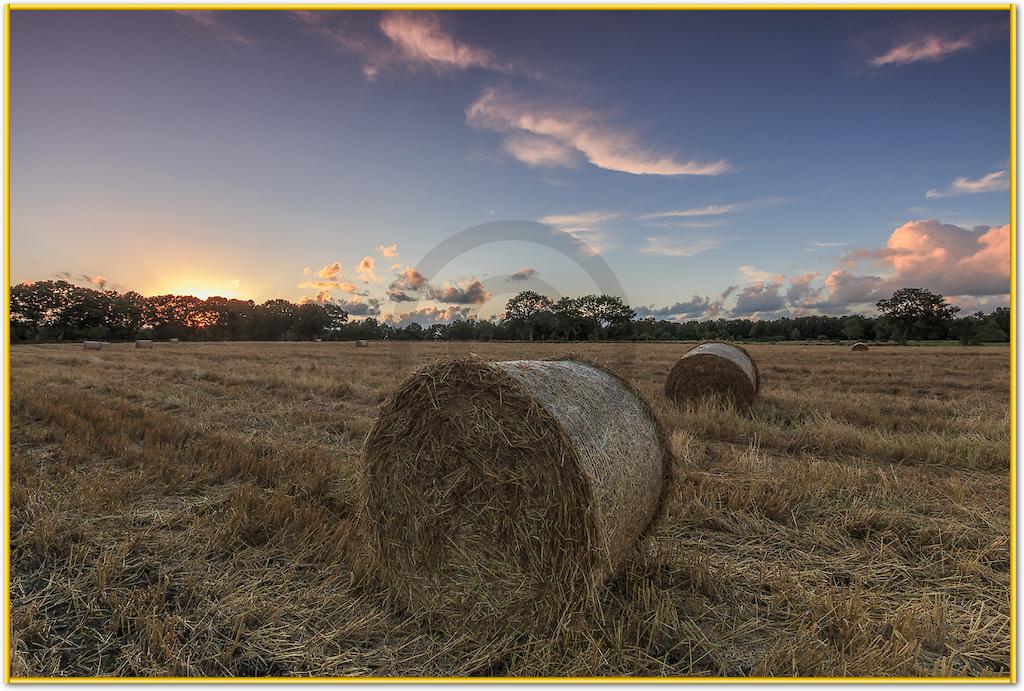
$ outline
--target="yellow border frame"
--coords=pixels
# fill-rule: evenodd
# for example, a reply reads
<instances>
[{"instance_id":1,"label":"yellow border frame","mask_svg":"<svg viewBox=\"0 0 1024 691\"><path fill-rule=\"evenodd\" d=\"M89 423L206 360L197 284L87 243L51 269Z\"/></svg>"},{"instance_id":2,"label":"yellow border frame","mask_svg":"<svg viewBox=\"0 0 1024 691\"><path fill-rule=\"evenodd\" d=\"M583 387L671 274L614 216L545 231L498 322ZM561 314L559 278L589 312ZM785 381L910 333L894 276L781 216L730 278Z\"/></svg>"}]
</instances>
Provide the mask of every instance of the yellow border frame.
<instances>
[{"instance_id":1,"label":"yellow border frame","mask_svg":"<svg viewBox=\"0 0 1024 691\"><path fill-rule=\"evenodd\" d=\"M445 3L415 4L357 3L335 4L267 4L251 5L185 2L178 4L74 4L4 3L5 71L4 79L5 203L4 234L4 315L8 318L10 294L11 83L10 14L12 10L100 10L221 10L225 11L284 10L700 10L734 11L823 10L984 10L1009 11L1010 21L1010 310L1010 393L1010 671L1007 677L469 677L15 677L10 677L11 651L9 628L4 637L3 683L7 684L68 683L339 683L478 683L593 683L597 684L730 683L801 684L814 683L901 683L1016 684L1016 299L1016 192L1017 188L1016 87L1016 4L889 4L867 3L833 4L810 3L746 4L680 4L676 3L598 4L564 4L522 3L485 5ZM8 528L4 535L4 626L10 625L10 439L5 447L4 508ZM10 341L4 344L4 372L7 394L3 403L8 432L10 428Z\"/></svg>"}]
</instances>

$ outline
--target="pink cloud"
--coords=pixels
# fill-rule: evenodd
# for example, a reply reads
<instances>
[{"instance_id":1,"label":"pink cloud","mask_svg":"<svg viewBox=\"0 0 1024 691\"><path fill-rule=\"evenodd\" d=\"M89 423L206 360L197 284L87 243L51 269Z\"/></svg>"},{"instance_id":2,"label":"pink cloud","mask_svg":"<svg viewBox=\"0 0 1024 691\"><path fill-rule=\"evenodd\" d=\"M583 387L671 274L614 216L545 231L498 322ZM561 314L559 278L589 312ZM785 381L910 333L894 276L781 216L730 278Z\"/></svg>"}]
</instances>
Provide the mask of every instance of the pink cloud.
<instances>
[{"instance_id":1,"label":"pink cloud","mask_svg":"<svg viewBox=\"0 0 1024 691\"><path fill-rule=\"evenodd\" d=\"M366 282L373 283L377 283L381 280L375 271L375 262L372 256L365 256L356 267L356 274Z\"/></svg>"},{"instance_id":2,"label":"pink cloud","mask_svg":"<svg viewBox=\"0 0 1024 691\"><path fill-rule=\"evenodd\" d=\"M974 180L964 177L957 177L950 186L944 189L932 189L927 191L925 197L930 198L939 198L996 191L1004 191L1009 189L1009 172L1004 169L985 175L978 179Z\"/></svg>"},{"instance_id":3,"label":"pink cloud","mask_svg":"<svg viewBox=\"0 0 1024 691\"><path fill-rule=\"evenodd\" d=\"M489 51L461 42L442 26L440 16L434 13L414 12L385 12L380 22L380 30L397 48L405 60L411 63L430 66L436 69L450 68L463 70L475 67L494 69L502 69Z\"/></svg>"},{"instance_id":4,"label":"pink cloud","mask_svg":"<svg viewBox=\"0 0 1024 691\"><path fill-rule=\"evenodd\" d=\"M223 20L227 13L208 10L176 10L177 14L190 20L195 33L224 42L249 45L254 41Z\"/></svg>"},{"instance_id":5,"label":"pink cloud","mask_svg":"<svg viewBox=\"0 0 1024 691\"><path fill-rule=\"evenodd\" d=\"M885 52L870 59L868 63L877 67L889 65L903 65L921 61L932 62L939 61L956 53L972 47L975 43L973 37L967 35L956 38L951 38L934 35L929 35L897 44Z\"/></svg>"},{"instance_id":6,"label":"pink cloud","mask_svg":"<svg viewBox=\"0 0 1024 691\"><path fill-rule=\"evenodd\" d=\"M376 250L382 257L392 259L397 257L397 242L390 245L385 245L381 244L376 247Z\"/></svg>"},{"instance_id":7,"label":"pink cloud","mask_svg":"<svg viewBox=\"0 0 1024 691\"><path fill-rule=\"evenodd\" d=\"M659 152L642 144L633 132L607 124L605 117L595 111L577 107L553 105L529 100L520 94L490 86L466 110L467 123L474 127L496 131L512 139L524 137L540 138L550 147L561 147L562 160L567 160L566 152L577 152L594 166L608 170L640 175L717 175L730 171L727 161L706 162L681 160L672 154ZM520 150L525 152L521 161L533 166L537 160L534 148L513 145L504 147L515 157ZM544 160L551 162L557 159L549 157Z\"/></svg>"}]
</instances>

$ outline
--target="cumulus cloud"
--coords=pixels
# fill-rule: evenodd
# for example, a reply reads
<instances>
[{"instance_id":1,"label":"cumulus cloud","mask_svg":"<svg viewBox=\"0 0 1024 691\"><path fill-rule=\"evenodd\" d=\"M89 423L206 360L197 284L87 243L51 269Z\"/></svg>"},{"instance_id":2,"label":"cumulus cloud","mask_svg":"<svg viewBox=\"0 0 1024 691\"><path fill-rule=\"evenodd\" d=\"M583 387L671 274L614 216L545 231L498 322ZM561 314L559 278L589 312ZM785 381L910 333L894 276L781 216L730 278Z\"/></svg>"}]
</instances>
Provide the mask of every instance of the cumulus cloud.
<instances>
[{"instance_id":1,"label":"cumulus cloud","mask_svg":"<svg viewBox=\"0 0 1024 691\"><path fill-rule=\"evenodd\" d=\"M299 299L298 304L302 305L305 304L321 304L331 301L332 297L330 292L325 290L320 290L313 296L304 296Z\"/></svg>"},{"instance_id":2,"label":"cumulus cloud","mask_svg":"<svg viewBox=\"0 0 1024 691\"><path fill-rule=\"evenodd\" d=\"M393 259L398 256L397 247L397 242L390 245L385 245L381 244L376 247L376 251L384 258Z\"/></svg>"},{"instance_id":3,"label":"cumulus cloud","mask_svg":"<svg viewBox=\"0 0 1024 691\"><path fill-rule=\"evenodd\" d=\"M761 313L774 312L783 309L787 301L780 291L784 283L784 277L777 276L771 281L757 281L740 289L737 294L736 301L731 313L735 317L748 317L757 316Z\"/></svg>"},{"instance_id":4,"label":"cumulus cloud","mask_svg":"<svg viewBox=\"0 0 1024 691\"><path fill-rule=\"evenodd\" d=\"M356 267L356 273L364 282L371 283L377 283L381 280L375 271L375 263L372 256L365 256Z\"/></svg>"},{"instance_id":5,"label":"cumulus cloud","mask_svg":"<svg viewBox=\"0 0 1024 691\"><path fill-rule=\"evenodd\" d=\"M230 25L224 20L230 13L208 10L179 10L175 13L189 20L190 29L196 34L228 43L246 45L251 45L254 41Z\"/></svg>"},{"instance_id":6,"label":"cumulus cloud","mask_svg":"<svg viewBox=\"0 0 1024 691\"><path fill-rule=\"evenodd\" d=\"M807 272L803 274L795 276L789 276L790 286L786 294L786 298L791 305L800 304L812 299L817 295L818 291L812 286L812 282L819 276L819 272Z\"/></svg>"},{"instance_id":7,"label":"cumulus cloud","mask_svg":"<svg viewBox=\"0 0 1024 691\"><path fill-rule=\"evenodd\" d=\"M528 99L524 95L498 87L486 88L466 112L467 123L476 128L495 131L509 138L530 137L531 145L515 144L504 148L515 157L519 151L523 153L521 160L529 165L539 165L538 160L544 160L546 165L568 165L567 152L575 152L591 164L602 169L639 175L717 175L730 171L727 161L704 162L680 160L675 154L657 152L652 147L642 144L636 134L608 123L606 117L596 111L574 106L559 106ZM547 154L538 157L539 142L543 142Z\"/></svg>"},{"instance_id":8,"label":"cumulus cloud","mask_svg":"<svg viewBox=\"0 0 1024 691\"><path fill-rule=\"evenodd\" d=\"M323 267L319 270L318 274L321 278L325 278L329 279L337 277L341 273L342 267L340 262L334 262Z\"/></svg>"},{"instance_id":9,"label":"cumulus cloud","mask_svg":"<svg viewBox=\"0 0 1024 691\"><path fill-rule=\"evenodd\" d=\"M380 300L374 299L362 300L357 297L350 300L336 300L335 303L347 312L351 316L360 317L375 316L379 314Z\"/></svg>"},{"instance_id":10,"label":"cumulus cloud","mask_svg":"<svg viewBox=\"0 0 1024 691\"><path fill-rule=\"evenodd\" d=\"M429 287L427 280L421 273L411 267L406 267L406 269L400 272L388 287L386 294L389 299L394 302L408 302L417 301L417 297L409 294L410 292L417 293Z\"/></svg>"},{"instance_id":11,"label":"cumulus cloud","mask_svg":"<svg viewBox=\"0 0 1024 691\"><path fill-rule=\"evenodd\" d=\"M919 62L936 62L944 59L956 53L973 47L977 41L970 35L964 35L956 37L935 35L926 35L921 37L901 42L891 47L884 52L869 59L869 64L878 67L890 65L903 65Z\"/></svg>"},{"instance_id":12,"label":"cumulus cloud","mask_svg":"<svg viewBox=\"0 0 1024 691\"><path fill-rule=\"evenodd\" d=\"M445 308L427 307L403 314L384 314L381 321L399 328L405 327L412 323L419 323L422 327L440 323L447 323L457 319L465 319L472 311L473 307L463 307L449 306Z\"/></svg>"},{"instance_id":13,"label":"cumulus cloud","mask_svg":"<svg viewBox=\"0 0 1024 691\"><path fill-rule=\"evenodd\" d=\"M429 296L436 301L448 304L476 305L485 303L490 299L491 293L487 291L479 280L471 280L454 285L448 284L439 288L430 289Z\"/></svg>"},{"instance_id":14,"label":"cumulus cloud","mask_svg":"<svg viewBox=\"0 0 1024 691\"><path fill-rule=\"evenodd\" d=\"M689 301L676 303L672 305L663 307L643 306L636 308L638 318L653 317L659 319L690 319L702 317L712 306L711 300L707 297L702 297L695 295Z\"/></svg>"},{"instance_id":15,"label":"cumulus cloud","mask_svg":"<svg viewBox=\"0 0 1024 691\"><path fill-rule=\"evenodd\" d=\"M1005 170L1000 170L988 174L978 179L973 180L965 177L957 177L947 188L928 190L925 196L929 199L997 191L1004 191L1009 189L1009 172Z\"/></svg>"},{"instance_id":16,"label":"cumulus cloud","mask_svg":"<svg viewBox=\"0 0 1024 691\"><path fill-rule=\"evenodd\" d=\"M506 281L526 281L536 276L538 272L534 269L529 267L525 267L510 275Z\"/></svg>"},{"instance_id":17,"label":"cumulus cloud","mask_svg":"<svg viewBox=\"0 0 1024 691\"><path fill-rule=\"evenodd\" d=\"M720 247L720 241L712 238L703 238L684 240L662 237L653 237L646 238L646 244L639 249L640 253L674 257L690 257Z\"/></svg>"}]
</instances>

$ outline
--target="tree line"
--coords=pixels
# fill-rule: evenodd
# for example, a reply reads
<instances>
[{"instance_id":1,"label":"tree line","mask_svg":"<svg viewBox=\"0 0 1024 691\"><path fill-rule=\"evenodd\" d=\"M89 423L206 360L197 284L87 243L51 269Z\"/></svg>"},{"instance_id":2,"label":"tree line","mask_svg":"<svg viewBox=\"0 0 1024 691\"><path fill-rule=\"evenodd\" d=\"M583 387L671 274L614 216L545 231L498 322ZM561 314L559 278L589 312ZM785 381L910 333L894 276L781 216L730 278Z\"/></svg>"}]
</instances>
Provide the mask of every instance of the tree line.
<instances>
[{"instance_id":1,"label":"tree line","mask_svg":"<svg viewBox=\"0 0 1024 691\"><path fill-rule=\"evenodd\" d=\"M25 283L10 287L10 322L12 342L46 342L74 340L129 340L137 338L196 340L379 340L528 340L551 341L609 340L645 341L722 339L751 341L822 340L957 340L965 344L1009 341L1010 308L958 316L959 308L949 305L943 296L918 288L902 289L878 303L879 317L815 315L769 319L724 318L684 321L637 317L636 311L616 296L592 295L554 300L532 291L522 291L507 302L505 311L498 319L458 319L445 324L395 326L372 317L351 321L347 312L334 302L297 304L280 298L263 302L216 297L204 298L176 295L143 296L138 293L91 289L60 280Z\"/></svg>"}]
</instances>

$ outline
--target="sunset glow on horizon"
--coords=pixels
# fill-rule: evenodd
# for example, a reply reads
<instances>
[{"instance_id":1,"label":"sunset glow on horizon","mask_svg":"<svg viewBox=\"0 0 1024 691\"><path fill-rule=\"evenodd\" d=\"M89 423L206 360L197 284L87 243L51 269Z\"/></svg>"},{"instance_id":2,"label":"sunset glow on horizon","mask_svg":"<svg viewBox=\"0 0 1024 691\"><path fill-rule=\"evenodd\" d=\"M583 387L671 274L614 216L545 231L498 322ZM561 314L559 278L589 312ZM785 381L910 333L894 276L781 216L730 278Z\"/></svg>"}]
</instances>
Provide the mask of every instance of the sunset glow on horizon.
<instances>
[{"instance_id":1,"label":"sunset glow on horizon","mask_svg":"<svg viewBox=\"0 0 1024 691\"><path fill-rule=\"evenodd\" d=\"M11 11L11 282L62 279L111 291L337 303L352 315L401 324L495 315L518 289L573 296L599 290L579 263L589 256L604 261L639 315L671 320L871 313L875 301L906 285L941 291L966 312L1009 304L1009 19L1007 11L854 11L757 13L742 11L450 11ZM496 221L539 221L577 248L576 257L511 236L452 257L433 275L416 275L425 257L461 230Z\"/></svg>"}]
</instances>

